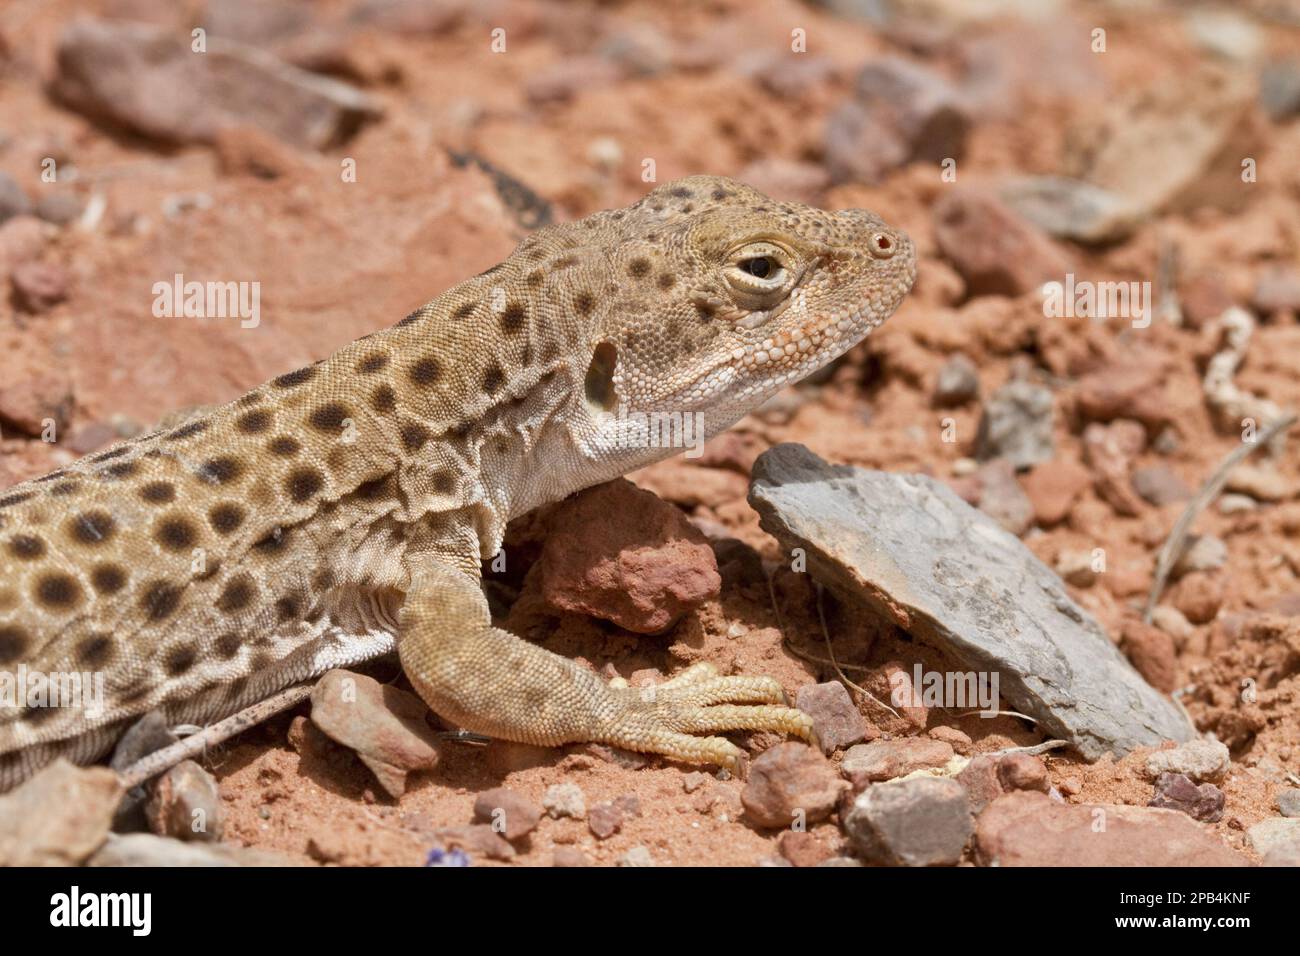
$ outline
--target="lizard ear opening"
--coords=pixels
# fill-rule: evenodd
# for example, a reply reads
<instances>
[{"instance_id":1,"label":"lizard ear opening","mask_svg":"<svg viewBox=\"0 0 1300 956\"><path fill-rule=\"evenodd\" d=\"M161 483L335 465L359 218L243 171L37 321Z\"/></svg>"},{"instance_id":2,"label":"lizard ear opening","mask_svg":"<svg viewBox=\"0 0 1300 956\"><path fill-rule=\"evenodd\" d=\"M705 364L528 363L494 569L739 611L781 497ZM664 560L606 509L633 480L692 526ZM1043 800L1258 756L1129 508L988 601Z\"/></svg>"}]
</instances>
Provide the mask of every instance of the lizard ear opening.
<instances>
[{"instance_id":1,"label":"lizard ear opening","mask_svg":"<svg viewBox=\"0 0 1300 956\"><path fill-rule=\"evenodd\" d=\"M603 411L612 411L616 403L616 395L613 382L613 377L617 364L617 348L611 343L602 340L595 348L585 379L585 394L588 402Z\"/></svg>"}]
</instances>

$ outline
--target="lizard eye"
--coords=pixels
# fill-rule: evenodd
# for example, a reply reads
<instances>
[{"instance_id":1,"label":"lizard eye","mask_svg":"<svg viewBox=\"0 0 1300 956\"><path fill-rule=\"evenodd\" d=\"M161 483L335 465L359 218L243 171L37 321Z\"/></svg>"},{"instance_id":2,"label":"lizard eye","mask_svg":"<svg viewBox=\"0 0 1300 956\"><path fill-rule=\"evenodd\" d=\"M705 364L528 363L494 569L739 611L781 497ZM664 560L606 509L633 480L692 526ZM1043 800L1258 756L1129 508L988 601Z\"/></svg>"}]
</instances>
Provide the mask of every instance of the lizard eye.
<instances>
[{"instance_id":1,"label":"lizard eye","mask_svg":"<svg viewBox=\"0 0 1300 956\"><path fill-rule=\"evenodd\" d=\"M790 273L787 265L788 255L772 243L756 241L735 251L725 272L727 280L734 290L744 296L770 298L772 294L783 291L789 283Z\"/></svg>"}]
</instances>

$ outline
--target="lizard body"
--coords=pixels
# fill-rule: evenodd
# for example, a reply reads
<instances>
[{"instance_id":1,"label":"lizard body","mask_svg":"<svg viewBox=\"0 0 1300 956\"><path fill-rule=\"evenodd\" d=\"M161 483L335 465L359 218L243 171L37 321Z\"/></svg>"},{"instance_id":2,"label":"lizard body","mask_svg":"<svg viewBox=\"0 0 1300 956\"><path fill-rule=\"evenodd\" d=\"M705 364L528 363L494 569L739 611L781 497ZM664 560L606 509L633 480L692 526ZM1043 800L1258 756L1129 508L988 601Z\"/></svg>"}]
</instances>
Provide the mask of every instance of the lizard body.
<instances>
[{"instance_id":1,"label":"lizard body","mask_svg":"<svg viewBox=\"0 0 1300 956\"><path fill-rule=\"evenodd\" d=\"M0 792L60 755L84 764L101 756L139 715L159 708L170 723L208 723L333 668L396 651L412 684L437 713L470 730L543 745L594 739L692 762L734 765L741 751L712 732L752 727L809 736L811 725L768 677L718 677L709 667L691 667L646 699L493 626L479 586L480 561L498 552L507 521L537 506L673 454L644 440L628 413L703 413L707 435L723 430L779 389L837 358L892 313L915 279L915 254L907 236L861 209L834 213L772 200L730 179L698 176L659 186L631 207L544 228L527 237L504 263L445 292L391 328L366 336L316 364L280 376L225 406L89 456L49 475L0 491L0 671L104 675L103 707L0 706Z\"/></svg>"}]
</instances>

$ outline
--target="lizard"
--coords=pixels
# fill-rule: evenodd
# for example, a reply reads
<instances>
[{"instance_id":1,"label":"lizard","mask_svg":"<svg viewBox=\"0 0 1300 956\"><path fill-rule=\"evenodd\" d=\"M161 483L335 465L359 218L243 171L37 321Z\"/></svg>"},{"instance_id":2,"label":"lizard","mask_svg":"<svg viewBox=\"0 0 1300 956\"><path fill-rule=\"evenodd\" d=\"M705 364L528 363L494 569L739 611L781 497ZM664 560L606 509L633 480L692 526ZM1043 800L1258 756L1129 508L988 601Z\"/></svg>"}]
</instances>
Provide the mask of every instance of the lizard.
<instances>
[{"instance_id":1,"label":"lizard","mask_svg":"<svg viewBox=\"0 0 1300 956\"><path fill-rule=\"evenodd\" d=\"M646 694L494 626L481 585L481 562L497 554L510 519L673 454L677 449L645 441L633 412L701 414L707 437L729 427L772 395L842 355L894 312L916 278L915 248L906 234L866 210L827 211L765 195L727 177L694 176L656 186L631 206L541 228L525 236L507 260L452 288L388 328L372 332L316 363L278 376L232 402L81 458L62 469L0 491L0 672L103 675L104 697L99 707L0 706L0 791L9 789L58 756L83 765L103 757L135 719L157 709L170 724L207 724L328 672L394 652L414 689L440 718L473 733L544 746L594 741L689 763L737 768L745 753L722 733L758 729L813 739L812 724L770 676L721 675L708 663L694 664Z\"/></svg>"}]
</instances>

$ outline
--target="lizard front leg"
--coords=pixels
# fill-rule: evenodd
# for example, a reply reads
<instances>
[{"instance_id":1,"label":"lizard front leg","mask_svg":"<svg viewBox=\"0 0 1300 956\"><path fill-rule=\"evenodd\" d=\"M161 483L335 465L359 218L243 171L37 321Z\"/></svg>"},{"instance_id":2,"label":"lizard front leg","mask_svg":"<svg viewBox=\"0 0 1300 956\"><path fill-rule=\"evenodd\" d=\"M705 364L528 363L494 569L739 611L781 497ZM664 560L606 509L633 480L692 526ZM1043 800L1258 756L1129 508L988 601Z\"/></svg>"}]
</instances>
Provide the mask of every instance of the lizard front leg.
<instances>
[{"instance_id":1,"label":"lizard front leg","mask_svg":"<svg viewBox=\"0 0 1300 956\"><path fill-rule=\"evenodd\" d=\"M616 686L572 662L492 625L488 606L474 575L436 557L413 558L410 583L399 619L398 653L404 670L416 690L435 712L465 729L508 740L550 746L576 742L600 742L636 751L659 754L687 763L720 765L738 772L745 752L721 737L696 735L743 729L776 731L814 740L811 719L786 704L781 686L771 677L719 677L710 665L693 665L675 679L651 688Z\"/></svg>"}]
</instances>

